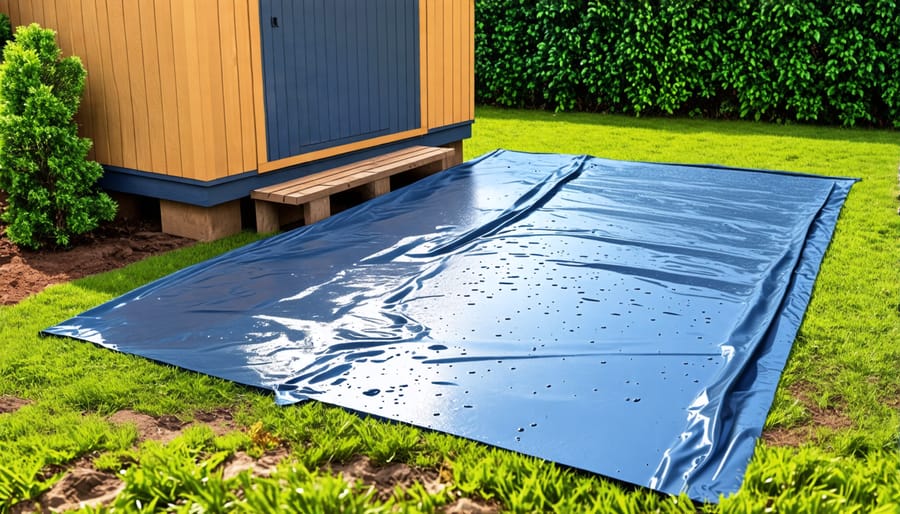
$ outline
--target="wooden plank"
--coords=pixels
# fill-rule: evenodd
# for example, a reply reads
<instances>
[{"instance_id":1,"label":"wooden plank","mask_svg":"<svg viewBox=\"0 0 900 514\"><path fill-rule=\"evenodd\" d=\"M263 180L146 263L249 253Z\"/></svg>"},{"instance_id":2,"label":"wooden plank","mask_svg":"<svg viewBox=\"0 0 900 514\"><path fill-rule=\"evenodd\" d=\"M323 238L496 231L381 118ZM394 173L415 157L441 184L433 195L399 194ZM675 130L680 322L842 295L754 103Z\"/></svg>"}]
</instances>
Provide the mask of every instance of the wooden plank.
<instances>
[{"instance_id":1,"label":"wooden plank","mask_svg":"<svg viewBox=\"0 0 900 514\"><path fill-rule=\"evenodd\" d=\"M391 192L391 176L405 171L420 170L425 175L444 170L453 153L453 148L413 147L382 156L369 159L309 176L253 191L251 197L255 200L257 231L261 233L274 232L280 228L281 212L295 212L287 206L301 205L305 224L315 223L331 215L330 203L332 194L358 187L365 198L370 199Z\"/></svg>"},{"instance_id":2,"label":"wooden plank","mask_svg":"<svg viewBox=\"0 0 900 514\"><path fill-rule=\"evenodd\" d=\"M178 116L183 177L198 179L205 175L203 168L205 164L203 143L202 102L199 90L199 60L195 43L196 35L196 17L193 3L180 0L172 0L172 26L177 94L179 105Z\"/></svg>"},{"instance_id":3,"label":"wooden plank","mask_svg":"<svg viewBox=\"0 0 900 514\"><path fill-rule=\"evenodd\" d=\"M3 0L2 6L4 12L5 12L10 16L11 24L14 31L17 26L22 24L21 16L19 12L18 4L18 0Z\"/></svg>"},{"instance_id":4,"label":"wooden plank","mask_svg":"<svg viewBox=\"0 0 900 514\"><path fill-rule=\"evenodd\" d=\"M227 165L225 169L216 172L221 176L234 174L243 170L244 159L243 155L240 87L238 74L239 70L237 52L237 38L235 14L233 3L244 3L231 0L219 6L219 20L220 52L219 73L221 77L225 136L223 143L227 151Z\"/></svg>"},{"instance_id":5,"label":"wooden plank","mask_svg":"<svg viewBox=\"0 0 900 514\"><path fill-rule=\"evenodd\" d=\"M137 162L135 127L131 81L129 75L129 57L127 51L127 38L124 30L108 30L112 27L123 27L125 22L123 0L107 0L108 24L101 26L101 30L109 31L109 52L111 65L110 72L111 78L115 85L116 96L112 98L107 97L107 101L113 101L117 103L120 120L119 128L121 132L120 147L121 157L119 161L110 164L132 169L138 169Z\"/></svg>"},{"instance_id":6,"label":"wooden plank","mask_svg":"<svg viewBox=\"0 0 900 514\"><path fill-rule=\"evenodd\" d=\"M451 2L448 12L452 29L452 51L451 56L452 62L451 81L452 87L448 104L450 112L450 122L454 123L462 118L460 111L462 106L460 95L462 94L461 82L464 80L462 72L463 67L461 61L463 57L463 53L461 47L464 43L460 33L462 29L461 8L464 2Z\"/></svg>"},{"instance_id":7,"label":"wooden plank","mask_svg":"<svg viewBox=\"0 0 900 514\"><path fill-rule=\"evenodd\" d=\"M56 40L62 52L63 57L73 55L72 36L73 31L71 25L71 19L68 15L68 0L56 0L48 11L53 13L48 15L47 26L57 32ZM69 20L63 28L65 30L60 30L59 19Z\"/></svg>"},{"instance_id":8,"label":"wooden plank","mask_svg":"<svg viewBox=\"0 0 900 514\"><path fill-rule=\"evenodd\" d=\"M109 114L106 98L104 70L98 25L98 19L103 19L100 14L95 0L81 0L80 5L91 15L83 16L84 36L84 53L82 57L87 70L86 89L86 96L90 102L90 108L82 111L86 126L90 126L94 140L93 158L99 162L110 163L110 131L107 119Z\"/></svg>"},{"instance_id":9,"label":"wooden plank","mask_svg":"<svg viewBox=\"0 0 900 514\"><path fill-rule=\"evenodd\" d=\"M430 100L429 114L430 118L428 128L443 126L443 100L445 96L444 89L444 68L443 64L444 58L442 14L443 6L436 0L431 4L433 8L429 11L430 19L428 29L428 36L429 40L428 51L429 78L428 93Z\"/></svg>"},{"instance_id":10,"label":"wooden plank","mask_svg":"<svg viewBox=\"0 0 900 514\"><path fill-rule=\"evenodd\" d=\"M263 172L263 166L269 160L267 156L266 117L264 94L262 51L260 32L260 25L259 2L250 1L249 6L249 13L250 38L253 94L254 104L255 137L257 158L256 167ZM276 168L271 166L270 170Z\"/></svg>"},{"instance_id":11,"label":"wooden plank","mask_svg":"<svg viewBox=\"0 0 900 514\"><path fill-rule=\"evenodd\" d=\"M466 37L468 42L468 64L466 72L467 74L467 83L466 98L468 109L467 116L465 121L474 120L475 116L475 0L468 0L467 12L468 14L468 20ZM462 154L460 151L460 159Z\"/></svg>"},{"instance_id":12,"label":"wooden plank","mask_svg":"<svg viewBox=\"0 0 900 514\"><path fill-rule=\"evenodd\" d=\"M155 24L156 56L150 55L151 59L156 58L155 67L149 66L150 73L158 69L161 99L159 106L162 117L165 122L163 135L165 147L166 164L165 169L167 175L180 177L184 176L185 165L183 147L181 136L182 124L179 106L179 95L180 87L176 70L175 47L175 37L173 32L172 9L171 2L180 0L155 0L153 16Z\"/></svg>"},{"instance_id":13,"label":"wooden plank","mask_svg":"<svg viewBox=\"0 0 900 514\"><path fill-rule=\"evenodd\" d=\"M177 167L171 167L168 155L167 138L168 129L163 106L165 100L163 96L161 77L161 68L159 63L162 59L158 42L158 32L155 9L153 3L147 2L136 2L141 38L141 58L138 62L145 80L145 102L141 107L147 111L148 143L151 159L151 167L147 170L163 174L178 174Z\"/></svg>"},{"instance_id":14,"label":"wooden plank","mask_svg":"<svg viewBox=\"0 0 900 514\"><path fill-rule=\"evenodd\" d=\"M258 34L259 30L258 20L253 21L248 4L258 4L258 2L252 2L234 1L235 17L236 62L238 79L237 84L239 89L241 141L243 161L238 173L255 170L258 164L256 133L256 116L252 41L251 33Z\"/></svg>"},{"instance_id":15,"label":"wooden plank","mask_svg":"<svg viewBox=\"0 0 900 514\"><path fill-rule=\"evenodd\" d=\"M292 205L298 205L342 191L357 187L436 162L445 163L453 149L420 147L414 155L402 155L392 154L388 162L379 162L376 158L352 165L345 166L310 176L253 191L250 196L255 199Z\"/></svg>"},{"instance_id":16,"label":"wooden plank","mask_svg":"<svg viewBox=\"0 0 900 514\"><path fill-rule=\"evenodd\" d=\"M86 47L83 15L81 5L77 0L60 0L59 12L63 18L70 20L70 25L67 31L69 48L66 53L70 55L78 55L87 72L85 88L76 121L79 126L79 132L81 136L96 140L98 135L93 130L91 113L93 109L90 91L87 85L91 74L85 51ZM93 145L88 155L88 159L96 159ZM102 133L99 137L105 137Z\"/></svg>"},{"instance_id":17,"label":"wooden plank","mask_svg":"<svg viewBox=\"0 0 900 514\"><path fill-rule=\"evenodd\" d=\"M119 49L127 58L127 69L123 71L129 79L129 85L131 93L130 104L133 120L135 164L132 168L142 170L162 171L162 167L158 166L164 159L157 159L154 165L151 131L149 117L150 106L147 96L146 77L148 73L144 66L142 30L147 30L142 27L139 6L140 2L128 2L123 5L122 13L124 22L122 27L128 36L124 38L126 46Z\"/></svg>"},{"instance_id":18,"label":"wooden plank","mask_svg":"<svg viewBox=\"0 0 900 514\"><path fill-rule=\"evenodd\" d=\"M420 127L427 127L430 98L428 94L428 13L430 1L426 0L419 0L418 4L419 16L419 61L420 103Z\"/></svg>"},{"instance_id":19,"label":"wooden plank","mask_svg":"<svg viewBox=\"0 0 900 514\"><path fill-rule=\"evenodd\" d=\"M47 3L43 2L36 2L36 5L42 6L44 10L43 15L43 20L41 24L45 28L49 28L58 32L58 26L59 28L56 6L56 2L51 2Z\"/></svg>"},{"instance_id":20,"label":"wooden plank","mask_svg":"<svg viewBox=\"0 0 900 514\"><path fill-rule=\"evenodd\" d=\"M42 3L38 2L31 2L30 7L30 15L32 19L28 21L29 25L32 22L36 22L45 27L46 23L44 18L43 7ZM23 6L23 10L25 9Z\"/></svg>"},{"instance_id":21,"label":"wooden plank","mask_svg":"<svg viewBox=\"0 0 900 514\"><path fill-rule=\"evenodd\" d=\"M416 158L430 155L439 149L429 147L415 146L381 156L371 158L331 169L323 172L255 190L254 193L264 194L278 193L302 186L322 183L332 177L354 172L358 170L381 165L389 166L409 158Z\"/></svg>"},{"instance_id":22,"label":"wooden plank","mask_svg":"<svg viewBox=\"0 0 900 514\"><path fill-rule=\"evenodd\" d=\"M202 142L206 152L205 161L200 168L198 179L208 181L227 176L228 161L224 110L228 108L224 103L221 56L219 31L218 0L194 0L196 19L196 35L195 44L198 51L198 76L200 84L200 108L203 138Z\"/></svg>"},{"instance_id":23,"label":"wooden plank","mask_svg":"<svg viewBox=\"0 0 900 514\"><path fill-rule=\"evenodd\" d=\"M116 0L84 0L89 4L93 4L96 8L87 11L96 13L96 25L92 28L96 30L99 56L101 60L100 67L103 71L102 82L99 86L103 93L102 101L106 107L105 116L108 150L106 164L124 166L123 151L123 140L122 121L125 117L120 113L119 92L116 79L110 32L104 28L109 27L110 19L108 11L109 3Z\"/></svg>"}]
</instances>

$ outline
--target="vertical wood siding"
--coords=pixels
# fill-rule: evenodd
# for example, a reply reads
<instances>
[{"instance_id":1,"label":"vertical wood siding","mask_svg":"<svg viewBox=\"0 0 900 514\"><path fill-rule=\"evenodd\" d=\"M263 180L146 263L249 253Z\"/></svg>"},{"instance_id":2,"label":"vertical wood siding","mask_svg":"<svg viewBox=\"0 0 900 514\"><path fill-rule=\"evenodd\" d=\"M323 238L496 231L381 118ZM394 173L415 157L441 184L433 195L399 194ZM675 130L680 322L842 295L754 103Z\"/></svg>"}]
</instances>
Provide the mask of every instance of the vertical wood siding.
<instances>
[{"instance_id":1,"label":"vertical wood siding","mask_svg":"<svg viewBox=\"0 0 900 514\"><path fill-rule=\"evenodd\" d=\"M89 72L79 120L82 134L95 141L91 157L107 165L206 181L254 170L267 171L423 134L427 130L474 119L474 0L0 0L0 10L9 14L15 26L35 22L58 31L58 41L65 55L79 55ZM263 47L272 44L273 34L262 29L276 6L283 22L301 24L306 30L263 55Z\"/></svg>"},{"instance_id":2,"label":"vertical wood siding","mask_svg":"<svg viewBox=\"0 0 900 514\"><path fill-rule=\"evenodd\" d=\"M91 158L108 165L206 181L257 169L257 165L252 47L250 34L260 26L244 0L0 0L0 11L9 13L14 26L35 22L58 31L58 41L65 55L79 55L88 71L87 86L79 119L83 134L95 140Z\"/></svg>"},{"instance_id":3,"label":"vertical wood siding","mask_svg":"<svg viewBox=\"0 0 900 514\"><path fill-rule=\"evenodd\" d=\"M422 0L424 8L425 27L424 48L426 76L424 80L426 124L429 129L474 120L474 0Z\"/></svg>"}]
</instances>

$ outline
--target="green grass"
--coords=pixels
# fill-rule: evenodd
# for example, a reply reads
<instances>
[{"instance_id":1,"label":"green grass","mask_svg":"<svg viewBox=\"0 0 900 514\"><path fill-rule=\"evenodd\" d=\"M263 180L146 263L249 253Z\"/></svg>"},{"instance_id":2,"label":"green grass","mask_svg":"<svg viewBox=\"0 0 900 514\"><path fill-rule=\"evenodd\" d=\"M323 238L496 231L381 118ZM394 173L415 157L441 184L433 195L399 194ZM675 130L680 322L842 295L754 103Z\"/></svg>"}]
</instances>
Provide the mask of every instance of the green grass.
<instances>
[{"instance_id":1,"label":"green grass","mask_svg":"<svg viewBox=\"0 0 900 514\"><path fill-rule=\"evenodd\" d=\"M238 512L435 512L459 496L492 501L513 512L555 511L564 512L692 512L699 508L682 498L669 498L457 438L356 416L340 409L313 403L279 409L269 394L74 341L37 337L37 331L167 273L255 240L255 235L244 234L215 243L200 245L143 261L124 269L57 286L12 307L0 307L0 393L32 401L14 413L0 415L0 512L25 499L35 498L60 477L57 466L88 456L99 468L123 471L127 486L114 505L115 511ZM897 214L897 171L900 155L897 132L693 120L643 119L587 114L559 114L479 108L473 139L466 144L467 159L496 148L586 154L619 159L718 164L861 177L847 201L766 426L803 439L799 449L758 445L742 491L717 506L700 506L700 510L731 512L810 512L897 511L900 507L900 452L898 446L900 395L900 309L900 218ZM321 469L324 464L344 461L363 454L378 463L402 462L443 473L451 488L436 493L417 486L398 491L389 499L378 497L363 483L350 486ZM197 412L223 406L231 408L242 431L219 437L199 426L167 445L148 442L135 449L136 430L110 424L106 416L122 408L189 419ZM257 455L276 442L290 448L291 456L271 478L255 478L246 473L225 481L218 464L238 449ZM841 422L830 428L820 424L823 414Z\"/></svg>"}]
</instances>

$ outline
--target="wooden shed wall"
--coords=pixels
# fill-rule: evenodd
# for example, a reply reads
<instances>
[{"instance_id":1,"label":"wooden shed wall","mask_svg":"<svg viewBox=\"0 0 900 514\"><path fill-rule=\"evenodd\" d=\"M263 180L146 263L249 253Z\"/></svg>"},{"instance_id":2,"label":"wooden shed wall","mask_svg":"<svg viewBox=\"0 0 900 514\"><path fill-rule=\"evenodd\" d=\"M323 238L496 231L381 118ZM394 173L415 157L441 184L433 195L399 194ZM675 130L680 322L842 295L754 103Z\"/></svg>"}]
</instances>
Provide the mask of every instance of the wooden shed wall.
<instances>
[{"instance_id":1,"label":"wooden shed wall","mask_svg":"<svg viewBox=\"0 0 900 514\"><path fill-rule=\"evenodd\" d=\"M58 41L65 54L79 55L89 73L79 121L85 135L94 138L93 158L102 163L127 169L152 171L176 177L209 180L256 169L254 86L250 38L253 20L245 0L162 0L146 1L100 0L0 0L0 11L9 13L15 26L35 22L58 31Z\"/></svg>"},{"instance_id":2,"label":"wooden shed wall","mask_svg":"<svg viewBox=\"0 0 900 514\"><path fill-rule=\"evenodd\" d=\"M87 86L79 120L83 134L95 140L92 157L104 165L208 182L250 171L270 171L426 133L430 129L471 121L474 115L474 0L419 0L420 38L421 128L291 157L268 162L259 6L259 0L0 0L0 11L9 13L14 26L35 22L58 31L58 41L65 55L79 55L88 71Z\"/></svg>"},{"instance_id":3,"label":"wooden shed wall","mask_svg":"<svg viewBox=\"0 0 900 514\"><path fill-rule=\"evenodd\" d=\"M422 3L420 15L425 17L422 63L427 74L424 88L425 126L432 128L474 120L474 0L429 0Z\"/></svg>"}]
</instances>

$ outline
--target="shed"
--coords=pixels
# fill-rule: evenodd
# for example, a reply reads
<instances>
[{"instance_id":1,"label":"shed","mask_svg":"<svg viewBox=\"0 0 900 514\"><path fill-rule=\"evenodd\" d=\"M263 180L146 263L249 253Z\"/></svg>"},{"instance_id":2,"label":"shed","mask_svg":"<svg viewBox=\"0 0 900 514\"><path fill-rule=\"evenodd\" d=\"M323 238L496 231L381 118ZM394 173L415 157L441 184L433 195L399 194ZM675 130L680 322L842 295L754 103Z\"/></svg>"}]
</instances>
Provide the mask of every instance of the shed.
<instances>
[{"instance_id":1,"label":"shed","mask_svg":"<svg viewBox=\"0 0 900 514\"><path fill-rule=\"evenodd\" d=\"M461 161L462 140L470 137L474 111L474 0L0 0L0 11L8 13L14 26L35 22L55 30L63 53L80 56L89 74L79 119L82 134L95 141L91 156L106 168L102 185L110 191L159 199L163 231L200 239L215 239L241 229L241 204L257 189L418 145L454 148L453 161Z\"/></svg>"}]
</instances>

